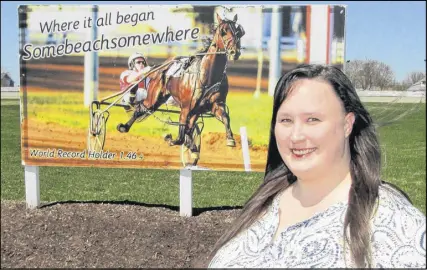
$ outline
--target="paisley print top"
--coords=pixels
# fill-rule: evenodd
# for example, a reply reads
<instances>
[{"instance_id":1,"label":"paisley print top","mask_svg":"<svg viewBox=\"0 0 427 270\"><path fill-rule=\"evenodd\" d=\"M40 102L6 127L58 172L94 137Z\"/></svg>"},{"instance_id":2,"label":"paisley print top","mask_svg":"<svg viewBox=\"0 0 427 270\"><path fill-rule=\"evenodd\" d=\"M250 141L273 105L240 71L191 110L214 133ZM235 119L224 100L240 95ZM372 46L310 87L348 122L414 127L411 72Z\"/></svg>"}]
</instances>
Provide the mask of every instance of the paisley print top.
<instances>
[{"instance_id":1,"label":"paisley print top","mask_svg":"<svg viewBox=\"0 0 427 270\"><path fill-rule=\"evenodd\" d=\"M209 268L332 268L355 267L347 244L344 246L343 228L345 214L348 206L346 202L338 203L304 221L285 228L279 236L273 241L273 237L279 224L279 194L275 198L265 214L247 229L240 233L219 250L209 264ZM426 268L426 217L397 191L381 186L379 193L379 203L371 224L371 243L373 267L382 268Z\"/></svg>"}]
</instances>

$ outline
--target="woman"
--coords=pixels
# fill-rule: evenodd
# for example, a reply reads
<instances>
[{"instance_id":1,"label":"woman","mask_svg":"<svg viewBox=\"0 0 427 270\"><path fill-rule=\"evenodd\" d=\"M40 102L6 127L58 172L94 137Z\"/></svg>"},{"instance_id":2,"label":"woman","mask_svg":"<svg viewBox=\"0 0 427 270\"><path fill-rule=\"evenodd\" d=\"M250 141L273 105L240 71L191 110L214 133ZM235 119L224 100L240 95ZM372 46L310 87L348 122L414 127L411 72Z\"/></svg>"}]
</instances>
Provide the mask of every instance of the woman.
<instances>
[{"instance_id":1,"label":"woman","mask_svg":"<svg viewBox=\"0 0 427 270\"><path fill-rule=\"evenodd\" d=\"M409 202L407 196L395 187L380 180L381 162L380 148L371 117L362 104L348 78L338 68L318 65L302 65L283 76L279 81L275 90L268 156L264 182L246 204L230 230L221 237L214 248L209 268L242 267L279 267L283 268L310 267L425 267L425 216Z\"/></svg>"}]
</instances>

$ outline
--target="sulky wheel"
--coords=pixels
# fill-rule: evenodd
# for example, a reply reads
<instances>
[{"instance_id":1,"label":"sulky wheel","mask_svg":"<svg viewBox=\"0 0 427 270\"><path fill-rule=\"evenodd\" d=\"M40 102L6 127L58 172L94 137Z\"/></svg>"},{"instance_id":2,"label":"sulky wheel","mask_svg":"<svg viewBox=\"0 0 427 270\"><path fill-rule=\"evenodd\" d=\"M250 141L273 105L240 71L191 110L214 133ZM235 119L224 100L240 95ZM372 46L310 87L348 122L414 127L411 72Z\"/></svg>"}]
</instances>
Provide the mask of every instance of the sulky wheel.
<instances>
[{"instance_id":1,"label":"sulky wheel","mask_svg":"<svg viewBox=\"0 0 427 270\"><path fill-rule=\"evenodd\" d=\"M102 151L105 143L106 133L106 124L109 114L108 112L104 112L98 109L93 112L91 112L91 116L89 128L87 145L89 151Z\"/></svg>"},{"instance_id":2,"label":"sulky wheel","mask_svg":"<svg viewBox=\"0 0 427 270\"><path fill-rule=\"evenodd\" d=\"M200 157L201 143L201 131L198 125L196 124L193 129L192 133L191 134L191 138L190 140L189 135L185 134L185 140L184 144L181 145L181 160L183 164L184 167L189 166L196 166L198 161Z\"/></svg>"}]
</instances>

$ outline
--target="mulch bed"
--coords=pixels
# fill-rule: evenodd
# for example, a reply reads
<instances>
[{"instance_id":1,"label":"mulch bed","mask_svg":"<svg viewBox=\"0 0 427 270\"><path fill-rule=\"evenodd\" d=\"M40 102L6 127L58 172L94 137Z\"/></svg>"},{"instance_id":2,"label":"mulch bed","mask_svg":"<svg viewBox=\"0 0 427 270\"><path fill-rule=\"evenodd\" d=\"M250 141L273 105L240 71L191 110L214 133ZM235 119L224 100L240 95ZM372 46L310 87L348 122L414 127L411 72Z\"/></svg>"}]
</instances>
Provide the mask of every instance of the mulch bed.
<instances>
[{"instance_id":1,"label":"mulch bed","mask_svg":"<svg viewBox=\"0 0 427 270\"><path fill-rule=\"evenodd\" d=\"M6 201L1 203L1 268L10 268L34 267L41 268L156 268L160 267L169 268L207 267L207 257L215 243L230 225L239 213L240 209L222 210L214 210L196 211L197 216L189 217L180 217L177 210L164 207L155 207L127 204L95 203L69 203L53 204L34 210L27 210L24 202L14 202Z\"/></svg>"}]
</instances>

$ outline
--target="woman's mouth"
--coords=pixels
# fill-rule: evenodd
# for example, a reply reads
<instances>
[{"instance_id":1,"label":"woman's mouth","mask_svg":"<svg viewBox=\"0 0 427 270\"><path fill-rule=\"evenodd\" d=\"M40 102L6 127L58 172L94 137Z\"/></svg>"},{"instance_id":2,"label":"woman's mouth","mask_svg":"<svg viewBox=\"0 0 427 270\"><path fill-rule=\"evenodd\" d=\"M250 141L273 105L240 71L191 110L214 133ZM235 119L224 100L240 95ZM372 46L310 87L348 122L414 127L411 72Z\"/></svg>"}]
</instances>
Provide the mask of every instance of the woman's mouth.
<instances>
[{"instance_id":1,"label":"woman's mouth","mask_svg":"<svg viewBox=\"0 0 427 270\"><path fill-rule=\"evenodd\" d=\"M317 148L306 148L302 149L292 148L291 151L294 157L299 158L307 157L309 155L314 152Z\"/></svg>"}]
</instances>

